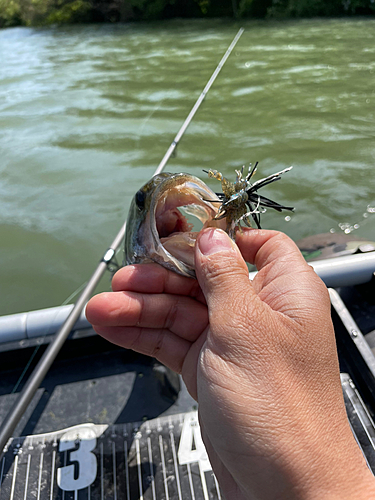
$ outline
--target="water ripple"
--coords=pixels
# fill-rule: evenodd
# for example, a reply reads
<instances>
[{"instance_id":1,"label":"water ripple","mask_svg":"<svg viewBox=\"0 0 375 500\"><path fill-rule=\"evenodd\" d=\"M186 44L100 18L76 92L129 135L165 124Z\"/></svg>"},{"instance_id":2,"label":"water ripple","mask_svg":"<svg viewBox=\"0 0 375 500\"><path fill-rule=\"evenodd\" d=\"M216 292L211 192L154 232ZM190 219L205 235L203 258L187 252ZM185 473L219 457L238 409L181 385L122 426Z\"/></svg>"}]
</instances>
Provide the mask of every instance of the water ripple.
<instances>
[{"instance_id":1,"label":"water ripple","mask_svg":"<svg viewBox=\"0 0 375 500\"><path fill-rule=\"evenodd\" d=\"M151 176L236 32L236 23L213 21L176 21L170 23L57 27L40 29L20 28L0 30L0 52L3 56L0 71L0 145L2 153L0 188L0 237L6 248L0 255L0 281L10 290L0 306L0 313L55 305L63 300L60 281L51 281L51 274L62 271L69 292L86 279L125 218L128 204L135 191ZM279 23L245 22L246 31L199 110L167 168L171 171L187 171L206 178L201 169L216 168L233 179L234 169L250 162L260 161L257 178L294 164L294 169L281 182L265 188L264 194L282 203L295 205L297 210L289 222L277 213L266 212L262 220L264 227L284 230L296 240L346 224L362 237L368 238L375 233L375 218L370 215L362 225L366 206L375 207L374 148L374 37L375 20L316 20ZM21 292L32 288L42 290L38 298ZM23 272L29 281L14 283ZM214 190L218 189L217 181L207 180Z\"/></svg>"}]
</instances>

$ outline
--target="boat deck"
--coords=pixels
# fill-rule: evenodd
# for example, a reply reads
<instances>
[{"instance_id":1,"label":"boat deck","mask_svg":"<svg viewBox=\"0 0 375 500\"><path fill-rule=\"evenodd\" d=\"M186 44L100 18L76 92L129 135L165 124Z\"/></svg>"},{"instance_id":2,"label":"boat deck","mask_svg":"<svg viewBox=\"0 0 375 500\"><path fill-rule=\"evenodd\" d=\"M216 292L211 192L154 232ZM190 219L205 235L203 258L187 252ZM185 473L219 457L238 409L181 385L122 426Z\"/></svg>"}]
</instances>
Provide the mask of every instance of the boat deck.
<instances>
[{"instance_id":1,"label":"boat deck","mask_svg":"<svg viewBox=\"0 0 375 500\"><path fill-rule=\"evenodd\" d=\"M132 500L138 499L199 500L219 500L221 496L200 436L196 403L189 395L180 377L152 359L116 347L95 335L92 330L72 333L18 426L14 438L10 440L0 461L0 500L11 500L35 497L41 500L62 499L66 500L101 499ZM374 282L364 286L330 291L340 364L342 387L349 421L371 469L375 472L375 384L374 329L375 323ZM12 403L42 352L48 339L23 340L23 350L16 343L0 346L0 420L4 419ZM34 352L34 357L21 383L18 383L26 363ZM40 345L36 355L34 345Z\"/></svg>"}]
</instances>

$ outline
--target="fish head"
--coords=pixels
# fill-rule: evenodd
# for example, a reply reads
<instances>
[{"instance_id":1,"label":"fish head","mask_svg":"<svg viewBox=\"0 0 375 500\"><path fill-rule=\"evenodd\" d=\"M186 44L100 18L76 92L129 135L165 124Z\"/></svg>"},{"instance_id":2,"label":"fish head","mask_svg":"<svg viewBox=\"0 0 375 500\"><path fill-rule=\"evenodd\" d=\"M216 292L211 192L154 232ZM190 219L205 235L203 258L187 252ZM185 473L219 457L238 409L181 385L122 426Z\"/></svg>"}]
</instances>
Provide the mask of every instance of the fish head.
<instances>
[{"instance_id":1,"label":"fish head","mask_svg":"<svg viewBox=\"0 0 375 500\"><path fill-rule=\"evenodd\" d=\"M181 212L179 208L189 215L193 215L202 222L203 227L219 227L225 230L225 221L217 221L212 219L217 215L220 201L216 195L203 181L192 175L181 173L175 174L163 173L155 176L136 193L131 203L127 220L125 239L125 264L132 264L148 262L155 262L184 276L195 277L194 262L194 247L198 232L192 231L192 226Z\"/></svg>"}]
</instances>

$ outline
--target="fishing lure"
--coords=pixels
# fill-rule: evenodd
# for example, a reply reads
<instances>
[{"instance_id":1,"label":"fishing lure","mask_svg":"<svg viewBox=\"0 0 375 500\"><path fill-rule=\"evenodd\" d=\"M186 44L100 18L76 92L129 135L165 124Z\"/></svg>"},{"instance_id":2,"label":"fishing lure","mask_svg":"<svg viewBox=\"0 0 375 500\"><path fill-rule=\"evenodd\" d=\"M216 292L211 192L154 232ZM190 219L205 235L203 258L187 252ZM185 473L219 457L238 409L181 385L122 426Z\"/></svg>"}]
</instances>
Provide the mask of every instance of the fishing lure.
<instances>
[{"instance_id":1,"label":"fishing lure","mask_svg":"<svg viewBox=\"0 0 375 500\"><path fill-rule=\"evenodd\" d=\"M251 227L251 222L249 218L251 216L258 228L261 229L260 222L260 214L266 211L267 208L271 208L281 212L284 210L294 211L294 207L286 207L258 194L259 189L271 183L280 179L282 174L290 171L293 167L289 167L279 172L270 175L253 183L249 182L257 170L258 162L253 166L249 165L248 174L244 178L244 166L239 170L235 171L237 175L235 182L231 182L218 171L214 170L204 171L209 177L214 178L220 181L222 186L222 193L215 193L221 202L218 213L214 218L214 220L226 219L227 226L226 231L232 239L235 239L235 231L237 226L242 233L241 222L243 222L246 226Z\"/></svg>"}]
</instances>

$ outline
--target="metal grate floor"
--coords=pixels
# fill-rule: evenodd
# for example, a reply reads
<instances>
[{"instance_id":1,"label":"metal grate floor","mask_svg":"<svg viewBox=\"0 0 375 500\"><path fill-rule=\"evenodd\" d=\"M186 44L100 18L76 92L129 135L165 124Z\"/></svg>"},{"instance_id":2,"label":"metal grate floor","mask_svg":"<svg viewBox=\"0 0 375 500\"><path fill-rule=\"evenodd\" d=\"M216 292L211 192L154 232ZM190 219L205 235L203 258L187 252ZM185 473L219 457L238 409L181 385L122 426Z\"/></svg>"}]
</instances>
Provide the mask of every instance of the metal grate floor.
<instances>
[{"instance_id":1,"label":"metal grate floor","mask_svg":"<svg viewBox=\"0 0 375 500\"><path fill-rule=\"evenodd\" d=\"M218 484L213 474L200 434L197 411L137 423L110 426L104 425L84 424L53 433L16 438L9 443L0 465L0 500L24 500L28 499L47 500L162 500L221 500Z\"/></svg>"},{"instance_id":2,"label":"metal grate floor","mask_svg":"<svg viewBox=\"0 0 375 500\"><path fill-rule=\"evenodd\" d=\"M221 500L220 490L212 469L201 437L197 411L166 416L139 423L108 425L83 424L52 433L13 438L8 444L0 461L0 500ZM353 432L370 468L375 472L375 425L350 376L346 373L341 373L341 380L347 413Z\"/></svg>"}]
</instances>

